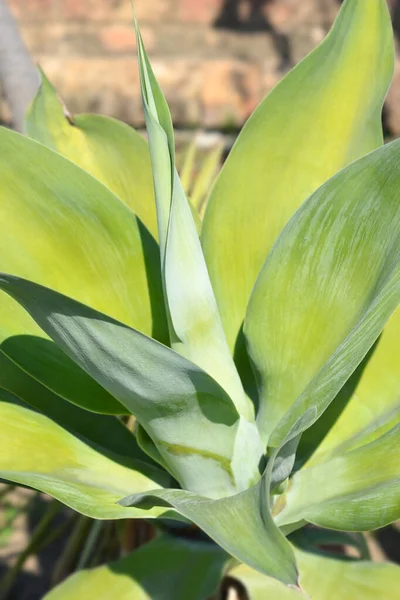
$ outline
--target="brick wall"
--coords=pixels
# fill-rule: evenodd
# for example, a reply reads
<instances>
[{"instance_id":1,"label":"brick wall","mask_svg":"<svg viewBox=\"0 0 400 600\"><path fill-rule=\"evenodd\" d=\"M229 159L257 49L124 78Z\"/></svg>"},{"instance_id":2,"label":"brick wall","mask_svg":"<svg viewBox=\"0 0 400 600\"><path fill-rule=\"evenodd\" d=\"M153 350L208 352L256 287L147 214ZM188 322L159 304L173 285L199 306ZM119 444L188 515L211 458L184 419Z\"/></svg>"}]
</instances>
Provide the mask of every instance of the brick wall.
<instances>
[{"instance_id":1,"label":"brick wall","mask_svg":"<svg viewBox=\"0 0 400 600\"><path fill-rule=\"evenodd\" d=\"M316 45L326 33L339 7L340 0L258 0L262 7L250 14L251 0L229 0L238 7L236 16L228 6L224 12L224 0L135 0L135 6L146 46L152 60L153 67L170 104L175 124L181 127L204 126L209 128L218 127L240 126L265 94L286 71ZM140 103L138 73L135 58L135 40L132 25L132 14L129 0L8 0L19 22L22 34L36 61L40 63L73 112L92 111L112 115L139 126L143 123ZM389 123L396 133L400 133L400 107L396 110L398 95L400 101L400 66L397 72L398 85L392 91L389 102Z\"/></svg>"}]
</instances>

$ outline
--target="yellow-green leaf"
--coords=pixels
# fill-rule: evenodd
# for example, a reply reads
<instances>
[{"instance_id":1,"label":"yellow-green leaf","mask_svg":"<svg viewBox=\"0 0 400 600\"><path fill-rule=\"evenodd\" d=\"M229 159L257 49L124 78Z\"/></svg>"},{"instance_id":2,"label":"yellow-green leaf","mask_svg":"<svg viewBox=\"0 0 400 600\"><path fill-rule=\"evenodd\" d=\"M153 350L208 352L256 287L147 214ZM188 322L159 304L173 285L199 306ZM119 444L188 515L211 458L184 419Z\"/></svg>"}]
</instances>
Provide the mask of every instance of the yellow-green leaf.
<instances>
[{"instance_id":1,"label":"yellow-green leaf","mask_svg":"<svg viewBox=\"0 0 400 600\"><path fill-rule=\"evenodd\" d=\"M308 466L325 461L330 456L336 456L374 440L395 425L400 421L400 312L398 308L386 326L374 350L363 371L349 403L309 462Z\"/></svg>"},{"instance_id":2,"label":"yellow-green leaf","mask_svg":"<svg viewBox=\"0 0 400 600\"><path fill-rule=\"evenodd\" d=\"M266 256L286 222L305 199L325 181L344 166L382 144L381 109L393 70L393 50L392 31L386 0L346 0L331 32L321 44L278 84L250 118L241 133L216 182L207 207L202 230L202 242L210 275L229 345L233 350L244 318L249 296Z\"/></svg>"},{"instance_id":3,"label":"yellow-green leaf","mask_svg":"<svg viewBox=\"0 0 400 600\"><path fill-rule=\"evenodd\" d=\"M138 471L120 464L118 455L105 456L103 451L76 437L46 417L9 401L9 394L0 390L0 418L2 426L0 438L0 477L19 484L26 485L47 493L82 514L98 519L153 518L163 514L174 519L174 514L162 508L147 510L123 508L116 504L120 497L135 488L139 491L152 490L156 483ZM139 464L132 460L132 465Z\"/></svg>"},{"instance_id":4,"label":"yellow-green leaf","mask_svg":"<svg viewBox=\"0 0 400 600\"><path fill-rule=\"evenodd\" d=\"M260 383L261 396L257 421L266 441L272 446L278 446L294 423L312 406L317 412L304 428L309 427L325 410L371 348L400 301L400 204L398 198L400 179L400 142L396 141L381 148L360 159L333 177L311 196L296 213L280 235L259 276L250 299L244 328L250 355L255 365Z\"/></svg>"},{"instance_id":5,"label":"yellow-green leaf","mask_svg":"<svg viewBox=\"0 0 400 600\"><path fill-rule=\"evenodd\" d=\"M17 277L1 274L0 287L24 307L38 324L71 359L133 414L151 437L170 472L184 488L213 497L229 495L247 488L259 475L259 463L263 449L256 443L259 439L255 423L249 423L240 418L231 400L224 390L203 370L169 348L109 317L50 289ZM243 445L237 449L238 441Z\"/></svg>"},{"instance_id":6,"label":"yellow-green leaf","mask_svg":"<svg viewBox=\"0 0 400 600\"><path fill-rule=\"evenodd\" d=\"M304 520L328 528L352 531L366 531L385 526L400 518L400 424L376 440L346 453L332 458L313 467L302 468L294 475L287 493L285 506L276 518L278 525L284 525Z\"/></svg>"},{"instance_id":7,"label":"yellow-green leaf","mask_svg":"<svg viewBox=\"0 0 400 600\"><path fill-rule=\"evenodd\" d=\"M42 600L87 600L92 597L101 600L206 600L216 591L230 557L216 545L164 536L152 541L124 558L96 569L84 570L74 574L46 595Z\"/></svg>"},{"instance_id":8,"label":"yellow-green leaf","mask_svg":"<svg viewBox=\"0 0 400 600\"><path fill-rule=\"evenodd\" d=\"M240 581L245 586L250 600L300 600L309 598L313 600L383 600L397 600L400 583L400 567L390 563L376 564L366 561L343 560L336 558L309 553L296 549L296 557L300 571L300 582L305 594L289 590L279 582L266 577L242 564L231 571L230 575Z\"/></svg>"},{"instance_id":9,"label":"yellow-green leaf","mask_svg":"<svg viewBox=\"0 0 400 600\"><path fill-rule=\"evenodd\" d=\"M0 216L3 227L0 245L0 269L28 278L63 292L156 338L165 340L167 336L163 300L158 245L128 207L103 185L86 172L55 152L36 142L1 127L0 138L2 157L0 164ZM120 404L98 387L87 381L91 393L83 393L82 378L71 365L66 363L60 353L52 354L51 345L47 345L44 352L30 352L18 336L31 335L43 337L43 333L15 302L1 294L0 305L0 340L4 353L9 352L14 362L20 359L24 369L31 369L34 377L46 376L45 385L57 384L57 392L67 399L99 412L124 412ZM59 370L59 377L53 377L52 384L47 378ZM72 396L68 391L73 385L76 389Z\"/></svg>"},{"instance_id":10,"label":"yellow-green leaf","mask_svg":"<svg viewBox=\"0 0 400 600\"><path fill-rule=\"evenodd\" d=\"M28 135L34 139L55 150L87 171L105 185L133 210L152 234L157 237L157 223L150 157L147 143L134 129L119 121L105 116L91 114L71 115L58 97L55 89L41 70L41 86L26 115L25 128Z\"/></svg>"},{"instance_id":11,"label":"yellow-green leaf","mask_svg":"<svg viewBox=\"0 0 400 600\"><path fill-rule=\"evenodd\" d=\"M159 229L160 251L167 312L169 319L171 344L174 349L198 365L213 377L230 396L240 414L249 420L253 420L253 406L246 397L237 371L229 351L193 217L175 166L174 138L170 113L165 99L152 71L138 28L137 31L138 55L143 104L152 160Z\"/></svg>"}]
</instances>

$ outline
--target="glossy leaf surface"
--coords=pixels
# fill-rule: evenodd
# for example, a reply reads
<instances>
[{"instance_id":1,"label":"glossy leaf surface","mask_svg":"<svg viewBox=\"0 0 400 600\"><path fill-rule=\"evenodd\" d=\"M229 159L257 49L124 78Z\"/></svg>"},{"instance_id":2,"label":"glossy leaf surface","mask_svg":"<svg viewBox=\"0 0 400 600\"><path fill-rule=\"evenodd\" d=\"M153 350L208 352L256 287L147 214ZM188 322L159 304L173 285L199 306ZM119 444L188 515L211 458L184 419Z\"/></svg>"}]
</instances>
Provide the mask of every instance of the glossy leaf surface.
<instances>
[{"instance_id":1,"label":"glossy leaf surface","mask_svg":"<svg viewBox=\"0 0 400 600\"><path fill-rule=\"evenodd\" d=\"M230 347L234 349L252 288L268 253L284 225L304 200L326 180L346 165L382 144L381 109L393 70L393 50L392 31L386 0L346 0L343 5L336 22L326 39L276 86L246 123L216 182L207 207L202 230L202 242L211 279Z\"/></svg>"},{"instance_id":2,"label":"glossy leaf surface","mask_svg":"<svg viewBox=\"0 0 400 600\"><path fill-rule=\"evenodd\" d=\"M25 128L29 136L58 152L87 171L106 186L133 210L152 234L157 237L157 226L154 194L149 151L146 141L132 128L118 120L103 116L91 114L71 115L58 97L54 88L43 72L41 72L42 80L40 88L26 115Z\"/></svg>"},{"instance_id":3,"label":"glossy leaf surface","mask_svg":"<svg viewBox=\"0 0 400 600\"><path fill-rule=\"evenodd\" d=\"M47 493L80 513L97 519L152 518L168 513L168 518L174 518L173 512L162 509L141 510L137 509L124 509L116 503L119 498L133 488L143 492L154 488L155 482L139 472L120 464L118 455L105 455L104 451L76 437L45 416L17 404L11 403L8 393L0 390L0 415L2 426L0 438L0 477L19 484L26 485Z\"/></svg>"},{"instance_id":4,"label":"glossy leaf surface","mask_svg":"<svg viewBox=\"0 0 400 600\"><path fill-rule=\"evenodd\" d=\"M229 558L220 548L210 544L183 540L165 536L152 541L121 560L90 570L81 571L71 576L64 582L45 596L43 600L86 600L91 597L100 600L107 600L113 598L120 600L207 600L217 589Z\"/></svg>"},{"instance_id":5,"label":"glossy leaf surface","mask_svg":"<svg viewBox=\"0 0 400 600\"><path fill-rule=\"evenodd\" d=\"M382 527L400 518L400 425L397 426L376 440L342 455L333 458L313 467L300 469L294 476L286 496L286 507L277 515L276 520L279 525L297 522L303 519L324 527L352 531L367 531ZM329 485L326 484L329 476Z\"/></svg>"},{"instance_id":6,"label":"glossy leaf surface","mask_svg":"<svg viewBox=\"0 0 400 600\"><path fill-rule=\"evenodd\" d=\"M257 418L260 429L271 447L279 445L290 428L311 407L316 407L318 417L328 406L375 342L400 300L400 205L398 191L400 184L400 142L397 141L373 152L346 168L317 190L292 218L278 239L260 274L250 300L244 328L252 358L260 379L261 399Z\"/></svg>"}]
</instances>

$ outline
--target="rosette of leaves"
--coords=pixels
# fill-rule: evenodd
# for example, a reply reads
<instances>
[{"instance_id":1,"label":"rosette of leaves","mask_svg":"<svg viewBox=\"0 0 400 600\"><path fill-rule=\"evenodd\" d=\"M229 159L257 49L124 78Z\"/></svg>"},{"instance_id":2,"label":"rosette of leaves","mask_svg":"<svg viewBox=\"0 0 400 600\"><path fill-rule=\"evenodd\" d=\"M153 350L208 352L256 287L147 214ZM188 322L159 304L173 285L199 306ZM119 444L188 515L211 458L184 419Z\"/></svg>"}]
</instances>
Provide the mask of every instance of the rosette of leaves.
<instances>
[{"instance_id":1,"label":"rosette of leaves","mask_svg":"<svg viewBox=\"0 0 400 600\"><path fill-rule=\"evenodd\" d=\"M188 574L205 585L182 585L181 598L206 598L233 563L255 599L272 590L275 598L310 597L323 600L333 580L339 597L395 597L399 568L333 560L297 549L293 534L309 523L331 530L359 532L384 526L400 517L399 331L400 265L400 142L382 146L381 109L393 70L393 38L385 0L346 0L328 37L268 95L245 125L210 193L199 237L194 210L188 202L175 167L173 130L168 106L157 83L138 31L138 52L143 101L149 144L121 122L95 115L69 116L46 78L25 119L29 138L1 129L1 241L0 374L1 398L0 477L47 493L81 513L99 519L137 518L190 521L214 542L200 548L166 537L138 551L155 560L151 573L133 566L143 554L99 571L79 574L49 595L53 598L84 596L97 585L110 595L113 584L119 598L179 598L164 582ZM134 415L137 424L134 434L124 424L121 415ZM169 556L170 570L160 567L160 552Z\"/></svg>"}]
</instances>

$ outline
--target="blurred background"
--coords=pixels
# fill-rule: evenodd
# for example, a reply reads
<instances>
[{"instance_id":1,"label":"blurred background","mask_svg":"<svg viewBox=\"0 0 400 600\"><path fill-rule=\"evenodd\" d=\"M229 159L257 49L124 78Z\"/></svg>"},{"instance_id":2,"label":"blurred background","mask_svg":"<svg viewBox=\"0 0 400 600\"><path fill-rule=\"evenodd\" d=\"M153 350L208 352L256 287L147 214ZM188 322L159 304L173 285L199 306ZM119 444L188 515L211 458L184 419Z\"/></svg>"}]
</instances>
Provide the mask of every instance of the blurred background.
<instances>
[{"instance_id":1,"label":"blurred background","mask_svg":"<svg viewBox=\"0 0 400 600\"><path fill-rule=\"evenodd\" d=\"M340 0L135 0L135 6L146 46L158 79L168 99L176 129L184 130L200 127L209 130L234 131L239 128L264 96L290 68L300 60L325 36L340 6ZM42 66L72 112L97 112L117 117L138 127L143 125L139 91L138 70L134 59L135 41L132 25L132 11L129 0L8 0L8 4L17 21L21 35L34 60ZM388 96L385 114L385 127L389 136L400 135L400 64L398 60L393 87ZM392 12L395 31L400 36L400 0L388 0ZM0 120L5 124L11 120L10 109L4 97L0 104ZM4 18L0 24L2 31L6 26Z\"/></svg>"},{"instance_id":2,"label":"blurred background","mask_svg":"<svg viewBox=\"0 0 400 600\"><path fill-rule=\"evenodd\" d=\"M145 43L155 72L169 103L179 143L193 140L194 131L201 130L204 144L228 148L244 122L269 90L326 35L339 9L340 0L133 0ZM37 89L38 79L34 63L40 64L72 113L94 112L116 117L140 129L144 126L135 53L136 46L132 23L132 11L129 0L0 0L0 123L21 128L25 108ZM60 581L79 564L81 550L92 525L91 520L77 515L41 494L0 483L0 599L38 600L48 588ZM117 556L120 548L128 552L150 538L154 534L147 524L127 521L123 528L117 523L105 522L101 537L102 543L88 562L88 567ZM367 537L374 560L399 560L400 527L395 525ZM398 54L393 84L384 109L384 127L387 138L400 136L400 58ZM388 0L393 19L396 41L400 39L400 0ZM221 155L215 154L209 166L216 167Z\"/></svg>"}]
</instances>

